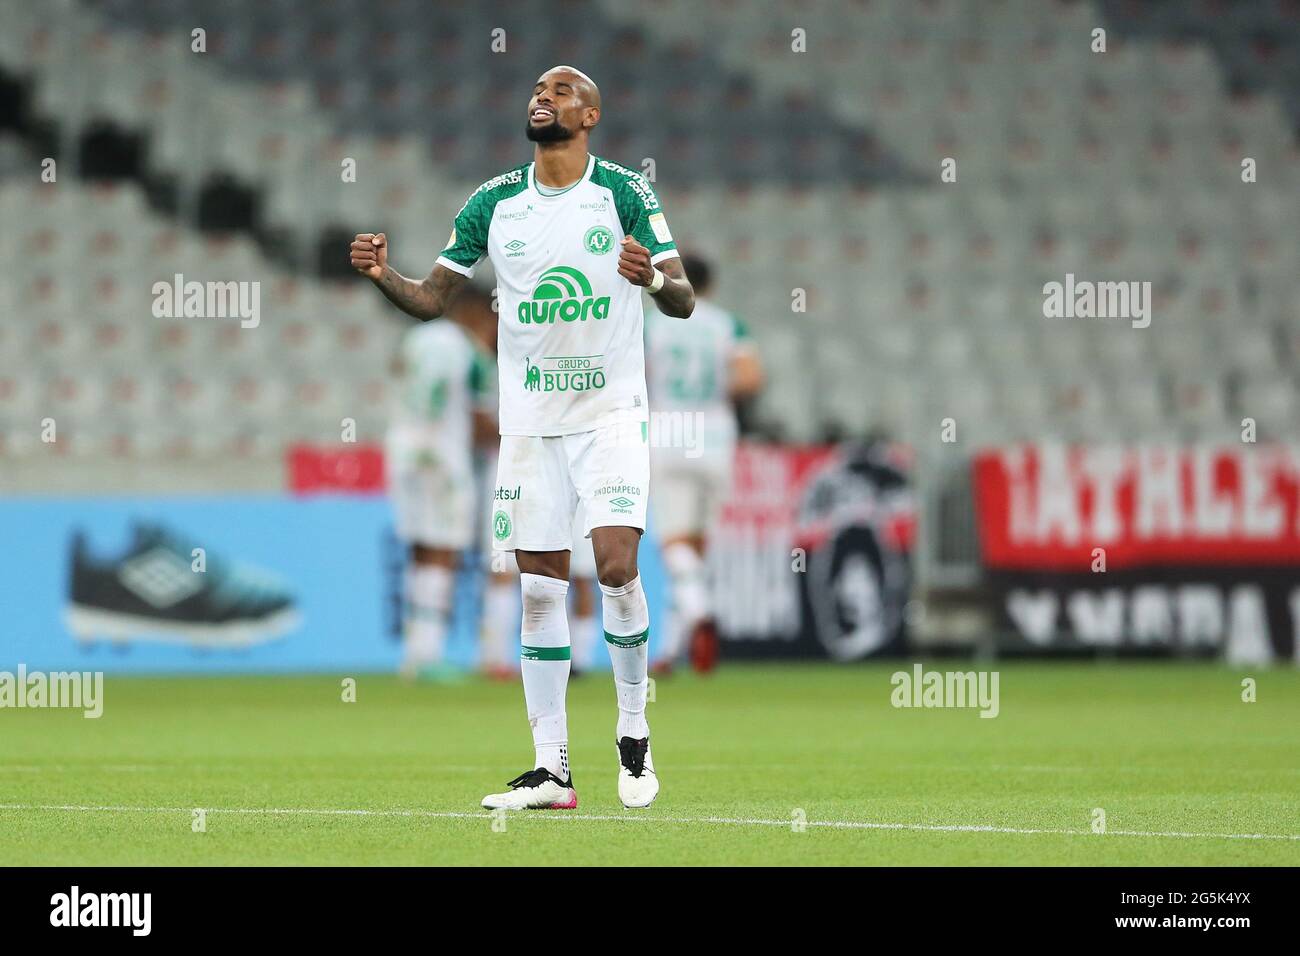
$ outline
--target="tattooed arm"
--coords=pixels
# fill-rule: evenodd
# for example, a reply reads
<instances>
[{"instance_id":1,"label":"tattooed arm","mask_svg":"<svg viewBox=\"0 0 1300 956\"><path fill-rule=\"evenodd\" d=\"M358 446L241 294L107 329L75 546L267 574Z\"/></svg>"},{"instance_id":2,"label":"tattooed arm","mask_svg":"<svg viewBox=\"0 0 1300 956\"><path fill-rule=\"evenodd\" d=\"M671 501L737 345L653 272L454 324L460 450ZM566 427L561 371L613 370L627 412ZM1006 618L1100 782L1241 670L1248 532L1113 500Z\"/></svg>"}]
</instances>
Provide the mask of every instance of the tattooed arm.
<instances>
[{"instance_id":1,"label":"tattooed arm","mask_svg":"<svg viewBox=\"0 0 1300 956\"><path fill-rule=\"evenodd\" d=\"M351 246L351 265L360 273L373 281L387 299L403 311L417 319L428 320L441 317L467 280L465 276L441 265L435 265L429 276L420 282L403 276L387 265L387 242L384 233L376 234L358 234Z\"/></svg>"},{"instance_id":2,"label":"tattooed arm","mask_svg":"<svg viewBox=\"0 0 1300 956\"><path fill-rule=\"evenodd\" d=\"M660 311L667 315L680 318L687 318L692 314L695 303L694 291L684 272L680 258L674 257L660 262L657 269L665 275L664 285L653 296ZM618 270L623 277L635 285L649 286L653 280L654 267L650 261L650 251L633 239L627 236L620 251Z\"/></svg>"},{"instance_id":3,"label":"tattooed arm","mask_svg":"<svg viewBox=\"0 0 1300 956\"><path fill-rule=\"evenodd\" d=\"M428 320L440 317L454 300L462 287L467 280L465 276L439 265L435 265L430 275L420 282L403 276L387 265L380 277L374 282L386 298L400 309L417 319Z\"/></svg>"},{"instance_id":4,"label":"tattooed arm","mask_svg":"<svg viewBox=\"0 0 1300 956\"><path fill-rule=\"evenodd\" d=\"M679 257L661 261L658 267L666 278L663 288L653 296L660 310L667 315L685 319L690 317L693 312L695 304L695 296L693 288L687 279Z\"/></svg>"}]
</instances>

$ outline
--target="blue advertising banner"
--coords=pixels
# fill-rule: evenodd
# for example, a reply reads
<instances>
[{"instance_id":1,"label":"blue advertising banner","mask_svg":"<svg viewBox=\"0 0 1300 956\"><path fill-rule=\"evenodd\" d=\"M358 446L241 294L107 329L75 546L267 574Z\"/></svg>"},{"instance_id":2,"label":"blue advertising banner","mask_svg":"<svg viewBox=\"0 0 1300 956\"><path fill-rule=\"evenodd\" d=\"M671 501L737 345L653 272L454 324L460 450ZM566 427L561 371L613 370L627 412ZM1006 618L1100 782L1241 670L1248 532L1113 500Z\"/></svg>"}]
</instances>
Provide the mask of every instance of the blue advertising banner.
<instances>
[{"instance_id":1,"label":"blue advertising banner","mask_svg":"<svg viewBox=\"0 0 1300 956\"><path fill-rule=\"evenodd\" d=\"M26 498L0 501L0 669L87 670L169 673L218 672L386 671L398 668L401 550L393 536L390 506L382 495L269 496L116 498ZM450 663L468 667L477 661L481 574L472 569L461 573L453 629L446 652ZM641 555L653 619L662 620L662 579L657 558L648 537ZM597 664L607 666L604 653L596 653Z\"/></svg>"}]
</instances>

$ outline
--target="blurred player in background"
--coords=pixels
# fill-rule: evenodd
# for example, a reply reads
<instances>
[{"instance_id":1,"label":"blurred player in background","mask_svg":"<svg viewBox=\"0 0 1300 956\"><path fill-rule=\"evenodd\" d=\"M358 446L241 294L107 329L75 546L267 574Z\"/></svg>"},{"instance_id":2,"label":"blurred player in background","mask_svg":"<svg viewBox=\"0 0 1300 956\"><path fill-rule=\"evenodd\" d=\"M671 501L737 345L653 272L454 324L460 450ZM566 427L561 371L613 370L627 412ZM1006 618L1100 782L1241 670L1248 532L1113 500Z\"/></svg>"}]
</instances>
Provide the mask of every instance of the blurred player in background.
<instances>
[{"instance_id":1,"label":"blurred player in background","mask_svg":"<svg viewBox=\"0 0 1300 956\"><path fill-rule=\"evenodd\" d=\"M481 666L484 675L493 680L510 681L518 677L518 651L514 639L519 633L520 616L518 568L511 553L494 552L489 545L484 552L487 575L480 626ZM485 512L480 512L479 518L490 535L493 492L495 487L496 457L494 453L483 467L483 474L486 484L485 499L489 507Z\"/></svg>"},{"instance_id":2,"label":"blurred player in background","mask_svg":"<svg viewBox=\"0 0 1300 956\"><path fill-rule=\"evenodd\" d=\"M740 319L708 298L713 278L709 262L689 253L681 261L697 296L695 312L688 323L653 310L646 315L647 383L657 423L657 444L651 456L654 517L669 581L671 611L662 651L655 664L656 674L668 674L686 650L697 670L709 671L717 657L717 637L707 574L706 543L724 497L729 493L738 426L733 403L754 396L763 386L764 372L755 344Z\"/></svg>"},{"instance_id":3,"label":"blurred player in background","mask_svg":"<svg viewBox=\"0 0 1300 956\"><path fill-rule=\"evenodd\" d=\"M394 508L397 535L409 548L409 561L405 575L404 628L401 672L406 678L449 676L442 659L450 622L455 579L464 552L473 546L481 526L475 521L480 512L473 466L475 443L496 435L492 345L484 337L495 339L495 317L486 293L467 285L445 320L417 325L404 334L393 367L398 381L385 452L389 493Z\"/></svg>"},{"instance_id":4,"label":"blurred player in background","mask_svg":"<svg viewBox=\"0 0 1300 956\"><path fill-rule=\"evenodd\" d=\"M492 362L488 370L489 384L484 402L485 415L481 420L484 431L476 440L475 466L480 502L475 519L482 535L481 544L486 577L479 629L481 670L489 679L510 681L518 677L518 651L515 640L519 632L520 615L518 570L513 554L493 551L491 536L491 515L494 509L498 443L498 387L495 357L497 352L497 315L494 300L485 294L471 303L477 335L491 353Z\"/></svg>"},{"instance_id":5,"label":"blurred player in background","mask_svg":"<svg viewBox=\"0 0 1300 956\"><path fill-rule=\"evenodd\" d=\"M595 646L596 626L595 620L597 591L599 586L594 552L590 536L585 536L583 508L579 505L574 524L570 568L570 585L572 618L571 627L572 654L571 677L581 676L582 672L592 667Z\"/></svg>"}]
</instances>

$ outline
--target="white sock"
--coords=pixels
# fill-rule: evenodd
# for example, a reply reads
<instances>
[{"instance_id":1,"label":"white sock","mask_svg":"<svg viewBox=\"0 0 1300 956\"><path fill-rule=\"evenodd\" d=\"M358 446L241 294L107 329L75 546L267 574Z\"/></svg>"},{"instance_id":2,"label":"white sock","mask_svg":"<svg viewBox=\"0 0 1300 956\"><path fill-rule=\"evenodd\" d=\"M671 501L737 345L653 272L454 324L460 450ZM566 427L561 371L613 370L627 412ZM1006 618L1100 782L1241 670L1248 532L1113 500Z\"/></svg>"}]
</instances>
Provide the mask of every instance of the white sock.
<instances>
[{"instance_id":1,"label":"white sock","mask_svg":"<svg viewBox=\"0 0 1300 956\"><path fill-rule=\"evenodd\" d=\"M709 616L709 600L705 562L691 546L683 542L676 542L664 550L663 559L671 581L671 607L670 624L664 646L664 656L671 661L677 659L684 649L686 640L695 627Z\"/></svg>"},{"instance_id":2,"label":"white sock","mask_svg":"<svg viewBox=\"0 0 1300 956\"><path fill-rule=\"evenodd\" d=\"M407 602L404 641L404 655L407 663L420 665L435 664L441 661L445 642L455 574L448 568L437 565L413 565L407 571L406 580Z\"/></svg>"},{"instance_id":3,"label":"white sock","mask_svg":"<svg viewBox=\"0 0 1300 956\"><path fill-rule=\"evenodd\" d=\"M569 780L567 748L567 721L565 703L571 653L566 604L568 582L536 574L520 574L523 603L521 634L521 666L527 711L534 741L537 767L544 767L562 780Z\"/></svg>"},{"instance_id":4,"label":"white sock","mask_svg":"<svg viewBox=\"0 0 1300 956\"><path fill-rule=\"evenodd\" d=\"M613 667L619 712L616 736L619 740L625 736L640 739L650 735L645 713L648 684L647 679L647 648L649 629L648 605L638 576L622 587L601 586L605 637Z\"/></svg>"},{"instance_id":5,"label":"white sock","mask_svg":"<svg viewBox=\"0 0 1300 956\"><path fill-rule=\"evenodd\" d=\"M512 662L511 647L514 637L520 630L519 593L518 586L513 579L499 575L490 575L484 596L483 617L481 628L482 660L485 666L511 667Z\"/></svg>"}]
</instances>

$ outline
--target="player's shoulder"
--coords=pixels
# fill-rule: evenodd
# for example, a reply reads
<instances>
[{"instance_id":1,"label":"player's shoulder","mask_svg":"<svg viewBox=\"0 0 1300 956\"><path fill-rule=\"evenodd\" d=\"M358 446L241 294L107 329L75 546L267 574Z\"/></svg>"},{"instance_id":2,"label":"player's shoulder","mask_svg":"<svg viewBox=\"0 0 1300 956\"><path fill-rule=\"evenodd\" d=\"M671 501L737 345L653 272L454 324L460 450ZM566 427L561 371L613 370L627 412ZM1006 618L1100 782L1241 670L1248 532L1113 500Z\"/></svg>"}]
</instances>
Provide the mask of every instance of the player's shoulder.
<instances>
[{"instance_id":1,"label":"player's shoulder","mask_svg":"<svg viewBox=\"0 0 1300 956\"><path fill-rule=\"evenodd\" d=\"M606 174L610 176L626 178L634 177L645 181L645 177L638 171L624 165L600 156L595 156L595 172Z\"/></svg>"},{"instance_id":2,"label":"player's shoulder","mask_svg":"<svg viewBox=\"0 0 1300 956\"><path fill-rule=\"evenodd\" d=\"M719 333L739 342L750 338L749 330L745 322L734 311L708 299L697 297L695 308L690 321L702 327L706 326L717 329Z\"/></svg>"},{"instance_id":3,"label":"player's shoulder","mask_svg":"<svg viewBox=\"0 0 1300 956\"><path fill-rule=\"evenodd\" d=\"M618 193L634 195L643 201L649 209L658 205L653 188L647 178L638 171L607 159L596 156L591 180L599 185L603 185Z\"/></svg>"},{"instance_id":4,"label":"player's shoulder","mask_svg":"<svg viewBox=\"0 0 1300 956\"><path fill-rule=\"evenodd\" d=\"M529 163L523 163L482 183L472 192L467 200L466 205L486 201L490 202L511 196L525 188L527 184L527 172Z\"/></svg>"}]
</instances>

